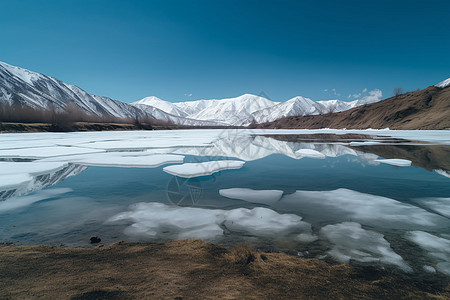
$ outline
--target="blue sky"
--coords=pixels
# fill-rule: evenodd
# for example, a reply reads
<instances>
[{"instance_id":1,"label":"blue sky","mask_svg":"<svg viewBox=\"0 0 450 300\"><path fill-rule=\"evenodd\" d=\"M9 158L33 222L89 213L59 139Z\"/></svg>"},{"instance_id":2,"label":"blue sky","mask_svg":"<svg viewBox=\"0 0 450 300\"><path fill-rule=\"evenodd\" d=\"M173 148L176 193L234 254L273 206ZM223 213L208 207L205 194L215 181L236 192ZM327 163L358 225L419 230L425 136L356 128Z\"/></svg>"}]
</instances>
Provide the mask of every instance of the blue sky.
<instances>
[{"instance_id":1,"label":"blue sky","mask_svg":"<svg viewBox=\"0 0 450 300\"><path fill-rule=\"evenodd\" d=\"M131 1L112 1L79 0L75 1L2 0L0 14L0 60L54 77L82 88L91 93L131 103L151 94L169 101L232 97L245 93L259 94L264 91L272 100L283 101L298 95L320 100L339 98L346 101L349 94L358 94L364 89L382 89L384 97L391 96L393 88L399 86L406 90L413 90L431 85L450 77L450 0L413 1L232 1Z\"/></svg>"}]
</instances>

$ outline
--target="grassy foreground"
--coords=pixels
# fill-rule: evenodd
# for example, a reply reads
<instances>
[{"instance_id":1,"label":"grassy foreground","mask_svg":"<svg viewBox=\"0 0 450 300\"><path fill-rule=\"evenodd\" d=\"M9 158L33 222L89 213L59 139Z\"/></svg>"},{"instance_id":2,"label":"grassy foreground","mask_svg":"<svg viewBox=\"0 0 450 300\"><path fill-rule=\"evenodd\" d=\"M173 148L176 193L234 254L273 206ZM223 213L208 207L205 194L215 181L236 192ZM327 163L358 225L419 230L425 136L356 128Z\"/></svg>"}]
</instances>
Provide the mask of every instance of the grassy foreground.
<instances>
[{"instance_id":1,"label":"grassy foreground","mask_svg":"<svg viewBox=\"0 0 450 300\"><path fill-rule=\"evenodd\" d=\"M262 253L243 247L227 250L219 246L196 240L184 240L165 243L154 243L144 244L119 242L108 246L89 249L71 249L46 246L34 246L0 245L0 299L212 299L450 299L450 287L448 281L443 280L438 284L410 278L406 275L389 273L388 271L365 267L354 267L346 265L333 265L317 259L307 259L281 253Z\"/></svg>"}]
</instances>

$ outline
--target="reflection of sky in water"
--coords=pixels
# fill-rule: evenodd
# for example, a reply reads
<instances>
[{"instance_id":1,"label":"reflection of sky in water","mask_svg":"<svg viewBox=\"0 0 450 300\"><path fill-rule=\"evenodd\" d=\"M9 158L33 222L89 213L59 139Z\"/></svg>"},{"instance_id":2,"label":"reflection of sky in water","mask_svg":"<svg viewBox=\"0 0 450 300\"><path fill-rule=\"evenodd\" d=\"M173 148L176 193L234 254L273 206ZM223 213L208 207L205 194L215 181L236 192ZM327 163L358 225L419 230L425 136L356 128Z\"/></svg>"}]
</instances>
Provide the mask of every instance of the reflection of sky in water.
<instances>
[{"instance_id":1,"label":"reflection of sky in water","mask_svg":"<svg viewBox=\"0 0 450 300\"><path fill-rule=\"evenodd\" d=\"M46 157L41 161L59 161L65 163L48 174L32 174L26 185L4 188L0 205L1 225L0 240L28 244L43 243L72 246L87 246L91 235L98 234L105 243L121 240L158 241L177 238L201 238L229 245L245 242L259 247L298 252L302 255L331 256L340 261L389 265L406 271L424 269L449 274L450 255L447 250L438 249L449 243L450 180L444 176L418 167L402 167L377 163L379 156L342 145L286 142L264 137L253 138L242 136L234 140L219 140L208 146L200 139L193 146L169 148L154 148L126 154L106 152L81 156ZM174 157L170 153L184 155L184 164L230 159L247 161L240 169L216 171L212 175L188 179L175 177L163 171L164 167L180 161L180 156ZM408 246L425 250L420 265L409 259ZM96 160L103 165L111 163L110 167L96 167ZM383 153L396 146L382 146ZM408 159L415 163L411 157L394 157L400 159ZM104 155L100 160L95 155ZM182 205L174 208L173 203ZM104 142L109 146L117 144Z\"/></svg>"}]
</instances>

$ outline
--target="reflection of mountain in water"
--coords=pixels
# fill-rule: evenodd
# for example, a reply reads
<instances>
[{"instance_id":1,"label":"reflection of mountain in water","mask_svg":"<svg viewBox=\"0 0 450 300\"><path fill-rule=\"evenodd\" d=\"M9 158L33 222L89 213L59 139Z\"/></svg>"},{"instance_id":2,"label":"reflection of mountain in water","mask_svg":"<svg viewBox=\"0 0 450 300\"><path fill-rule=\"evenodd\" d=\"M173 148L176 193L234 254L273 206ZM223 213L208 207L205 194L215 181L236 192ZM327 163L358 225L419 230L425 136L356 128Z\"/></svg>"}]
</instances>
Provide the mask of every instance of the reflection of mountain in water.
<instances>
[{"instance_id":1,"label":"reflection of mountain in water","mask_svg":"<svg viewBox=\"0 0 450 300\"><path fill-rule=\"evenodd\" d=\"M361 145L363 146L351 147L352 148L361 151L375 154L387 158L397 158L406 159L412 161L412 165L418 167L431 171L434 170L439 170L450 171L450 146L438 145Z\"/></svg>"},{"instance_id":2,"label":"reflection of mountain in water","mask_svg":"<svg viewBox=\"0 0 450 300\"><path fill-rule=\"evenodd\" d=\"M347 154L363 157L366 152L366 158L380 156L389 159L404 159L412 161L413 166L422 168L431 171L435 171L442 175L447 176L450 174L450 146L446 145L412 145L411 141L391 138L385 138L377 140L378 144L371 145L347 146L336 144L316 144L316 150L324 154L329 157L334 157ZM345 143L356 142L373 141L371 137L366 135L352 134L337 135L331 134L326 135L322 134L316 135L271 135L269 137L285 143L294 143L300 145L305 145L304 141L309 141L310 146L314 142L341 142Z\"/></svg>"},{"instance_id":3,"label":"reflection of mountain in water","mask_svg":"<svg viewBox=\"0 0 450 300\"><path fill-rule=\"evenodd\" d=\"M251 161L258 160L273 154L281 154L296 159L300 159L305 157L304 153L298 151L304 149L309 149L317 151L321 153L326 157L338 157L344 155L358 156L364 159L376 159L377 157L372 155L368 155L363 152L356 151L348 147L338 144L334 144L318 143L317 139L315 143L311 142L306 142L284 141L264 136L252 136L245 134L225 136L214 141L211 146L203 147L186 147L168 148L164 149L165 153L173 153L198 156L221 157L226 157L237 158L246 161ZM161 154L161 150L154 150Z\"/></svg>"},{"instance_id":4,"label":"reflection of mountain in water","mask_svg":"<svg viewBox=\"0 0 450 300\"><path fill-rule=\"evenodd\" d=\"M77 165L69 164L68 166L58 170L51 172L47 174L43 174L33 177L32 181L24 185L11 189L4 190L0 190L0 201L4 201L10 198L15 197L22 196L45 188L56 184L69 177L78 175L82 172L88 168L86 167Z\"/></svg>"}]
</instances>

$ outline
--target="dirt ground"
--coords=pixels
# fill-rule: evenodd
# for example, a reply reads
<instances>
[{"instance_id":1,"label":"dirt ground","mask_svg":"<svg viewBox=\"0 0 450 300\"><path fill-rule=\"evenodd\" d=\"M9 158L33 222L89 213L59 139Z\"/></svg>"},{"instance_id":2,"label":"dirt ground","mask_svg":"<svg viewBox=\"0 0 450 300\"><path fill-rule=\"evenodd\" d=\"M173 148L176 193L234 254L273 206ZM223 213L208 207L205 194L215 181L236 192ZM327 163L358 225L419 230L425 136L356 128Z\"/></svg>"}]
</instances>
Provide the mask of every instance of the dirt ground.
<instances>
[{"instance_id":1,"label":"dirt ground","mask_svg":"<svg viewBox=\"0 0 450 300\"><path fill-rule=\"evenodd\" d=\"M119 242L108 246L86 249L71 249L46 246L32 246L0 245L0 299L215 299L450 299L450 282L441 279L439 284L410 278L406 275L393 273L380 269L331 264L317 259L307 259L281 253L262 253L243 247L227 250L219 246L196 240L185 240L165 243L140 244Z\"/></svg>"}]
</instances>

